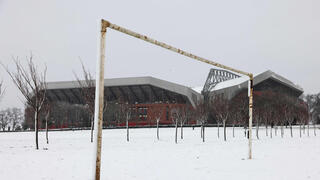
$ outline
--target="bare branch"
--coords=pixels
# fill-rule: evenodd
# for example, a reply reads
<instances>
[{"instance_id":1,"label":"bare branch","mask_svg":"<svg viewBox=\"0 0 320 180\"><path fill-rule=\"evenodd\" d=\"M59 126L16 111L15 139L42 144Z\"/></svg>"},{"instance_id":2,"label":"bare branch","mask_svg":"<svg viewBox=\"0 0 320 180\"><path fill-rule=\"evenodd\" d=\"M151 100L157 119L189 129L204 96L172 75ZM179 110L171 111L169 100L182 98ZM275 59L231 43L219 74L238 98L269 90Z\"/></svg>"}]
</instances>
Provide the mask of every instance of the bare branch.
<instances>
[{"instance_id":1,"label":"bare branch","mask_svg":"<svg viewBox=\"0 0 320 180\"><path fill-rule=\"evenodd\" d=\"M80 78L74 72L74 75L81 89L81 95L87 105L88 105L90 114L94 114L95 98L95 83L93 77L89 71L89 70L86 69L82 61L79 62L81 62L83 74L84 80L80 80Z\"/></svg>"},{"instance_id":2,"label":"bare branch","mask_svg":"<svg viewBox=\"0 0 320 180\"><path fill-rule=\"evenodd\" d=\"M35 114L35 122L36 144L36 149L38 149L38 130L39 118L39 114L43 106L43 104L46 99L46 91L47 87L46 82L46 66L42 74L37 68L33 61L33 54L28 59L28 56L26 60L27 62L27 66L23 66L20 62L18 58L13 57L13 61L16 67L16 71L10 71L8 67L1 63L1 64L7 72L11 78L13 82L19 90L26 100L26 105L32 108Z\"/></svg>"},{"instance_id":3,"label":"bare branch","mask_svg":"<svg viewBox=\"0 0 320 180\"><path fill-rule=\"evenodd\" d=\"M3 87L3 80L1 80L0 83L0 102L5 92L5 89Z\"/></svg>"}]
</instances>

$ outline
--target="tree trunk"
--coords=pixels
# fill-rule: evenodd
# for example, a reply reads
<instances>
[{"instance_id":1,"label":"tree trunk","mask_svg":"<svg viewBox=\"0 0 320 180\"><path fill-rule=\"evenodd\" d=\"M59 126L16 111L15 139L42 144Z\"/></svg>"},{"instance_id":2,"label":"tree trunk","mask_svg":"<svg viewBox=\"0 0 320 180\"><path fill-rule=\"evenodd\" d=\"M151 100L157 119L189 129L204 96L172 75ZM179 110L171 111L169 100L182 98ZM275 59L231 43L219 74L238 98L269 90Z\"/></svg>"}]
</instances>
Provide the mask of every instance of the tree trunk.
<instances>
[{"instance_id":1,"label":"tree trunk","mask_svg":"<svg viewBox=\"0 0 320 180\"><path fill-rule=\"evenodd\" d=\"M126 118L126 124L127 138L127 142L129 142L129 127L128 118Z\"/></svg>"},{"instance_id":2,"label":"tree trunk","mask_svg":"<svg viewBox=\"0 0 320 180\"><path fill-rule=\"evenodd\" d=\"M218 139L220 137L219 130L219 128L220 124L218 122Z\"/></svg>"},{"instance_id":3,"label":"tree trunk","mask_svg":"<svg viewBox=\"0 0 320 180\"><path fill-rule=\"evenodd\" d=\"M48 121L46 119L46 143L49 144L48 133Z\"/></svg>"},{"instance_id":4,"label":"tree trunk","mask_svg":"<svg viewBox=\"0 0 320 180\"><path fill-rule=\"evenodd\" d=\"M233 139L235 137L234 133L235 125L233 123Z\"/></svg>"},{"instance_id":5,"label":"tree trunk","mask_svg":"<svg viewBox=\"0 0 320 180\"><path fill-rule=\"evenodd\" d=\"M278 126L275 126L274 130L275 128L275 136L277 136Z\"/></svg>"},{"instance_id":6,"label":"tree trunk","mask_svg":"<svg viewBox=\"0 0 320 180\"><path fill-rule=\"evenodd\" d=\"M305 134L305 124L303 124L303 134Z\"/></svg>"},{"instance_id":7,"label":"tree trunk","mask_svg":"<svg viewBox=\"0 0 320 180\"><path fill-rule=\"evenodd\" d=\"M93 141L93 137L94 123L94 115L92 115L91 118L91 144Z\"/></svg>"},{"instance_id":8,"label":"tree trunk","mask_svg":"<svg viewBox=\"0 0 320 180\"><path fill-rule=\"evenodd\" d=\"M46 140L47 144L49 144L48 133L48 121L50 112L47 112L45 120L46 120L46 125L45 123L46 127Z\"/></svg>"},{"instance_id":9,"label":"tree trunk","mask_svg":"<svg viewBox=\"0 0 320 180\"><path fill-rule=\"evenodd\" d=\"M266 136L268 136L268 127L266 123Z\"/></svg>"},{"instance_id":10,"label":"tree trunk","mask_svg":"<svg viewBox=\"0 0 320 180\"><path fill-rule=\"evenodd\" d=\"M302 137L301 134L301 124L299 124L299 131L300 139Z\"/></svg>"},{"instance_id":11,"label":"tree trunk","mask_svg":"<svg viewBox=\"0 0 320 180\"><path fill-rule=\"evenodd\" d=\"M202 141L205 142L205 126L203 124L203 132Z\"/></svg>"},{"instance_id":12,"label":"tree trunk","mask_svg":"<svg viewBox=\"0 0 320 180\"><path fill-rule=\"evenodd\" d=\"M258 140L259 138L259 121L257 121L256 126L256 136Z\"/></svg>"},{"instance_id":13,"label":"tree trunk","mask_svg":"<svg viewBox=\"0 0 320 180\"><path fill-rule=\"evenodd\" d=\"M36 149L38 150L39 149L38 142L38 124L39 114L36 109L35 114L35 129L36 143Z\"/></svg>"},{"instance_id":14,"label":"tree trunk","mask_svg":"<svg viewBox=\"0 0 320 180\"><path fill-rule=\"evenodd\" d=\"M183 122L181 122L181 139L183 139Z\"/></svg>"},{"instance_id":15,"label":"tree trunk","mask_svg":"<svg viewBox=\"0 0 320 180\"><path fill-rule=\"evenodd\" d=\"M175 126L175 142L177 145L177 135L178 125L178 121L176 121Z\"/></svg>"},{"instance_id":16,"label":"tree trunk","mask_svg":"<svg viewBox=\"0 0 320 180\"><path fill-rule=\"evenodd\" d=\"M13 121L12 127L11 131L15 131L16 124L14 119Z\"/></svg>"},{"instance_id":17,"label":"tree trunk","mask_svg":"<svg viewBox=\"0 0 320 180\"><path fill-rule=\"evenodd\" d=\"M316 124L314 122L313 126L314 124L314 136L316 136Z\"/></svg>"},{"instance_id":18,"label":"tree trunk","mask_svg":"<svg viewBox=\"0 0 320 180\"><path fill-rule=\"evenodd\" d=\"M281 128L281 136L283 139L284 132L284 128L282 123Z\"/></svg>"},{"instance_id":19,"label":"tree trunk","mask_svg":"<svg viewBox=\"0 0 320 180\"><path fill-rule=\"evenodd\" d=\"M270 127L270 138L272 138L272 124Z\"/></svg>"},{"instance_id":20,"label":"tree trunk","mask_svg":"<svg viewBox=\"0 0 320 180\"><path fill-rule=\"evenodd\" d=\"M293 138L292 125L293 124L289 123L291 136Z\"/></svg>"},{"instance_id":21,"label":"tree trunk","mask_svg":"<svg viewBox=\"0 0 320 180\"><path fill-rule=\"evenodd\" d=\"M246 139L247 135L247 128L248 127L244 126L244 136Z\"/></svg>"},{"instance_id":22,"label":"tree trunk","mask_svg":"<svg viewBox=\"0 0 320 180\"><path fill-rule=\"evenodd\" d=\"M226 120L223 121L224 135L224 141L226 141L226 121L225 123Z\"/></svg>"},{"instance_id":23,"label":"tree trunk","mask_svg":"<svg viewBox=\"0 0 320 180\"><path fill-rule=\"evenodd\" d=\"M203 125L202 123L200 128L202 129L200 129L201 133L201 139L203 136Z\"/></svg>"},{"instance_id":24,"label":"tree trunk","mask_svg":"<svg viewBox=\"0 0 320 180\"><path fill-rule=\"evenodd\" d=\"M159 119L157 119L157 138L159 141Z\"/></svg>"},{"instance_id":25,"label":"tree trunk","mask_svg":"<svg viewBox=\"0 0 320 180\"><path fill-rule=\"evenodd\" d=\"M308 122L307 129L307 134L309 138L309 124Z\"/></svg>"}]
</instances>

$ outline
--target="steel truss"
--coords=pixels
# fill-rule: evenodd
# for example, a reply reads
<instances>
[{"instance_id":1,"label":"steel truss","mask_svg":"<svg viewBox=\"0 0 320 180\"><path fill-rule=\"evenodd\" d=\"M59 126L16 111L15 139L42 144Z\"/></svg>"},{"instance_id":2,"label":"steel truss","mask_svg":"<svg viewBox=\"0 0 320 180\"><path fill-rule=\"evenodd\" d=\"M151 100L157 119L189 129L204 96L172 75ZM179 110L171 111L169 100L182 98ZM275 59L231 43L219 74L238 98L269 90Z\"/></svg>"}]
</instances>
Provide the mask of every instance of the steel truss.
<instances>
[{"instance_id":1,"label":"steel truss","mask_svg":"<svg viewBox=\"0 0 320 180\"><path fill-rule=\"evenodd\" d=\"M231 72L224 70L220 69L216 69L212 68L209 73L202 91L202 94L206 94L212 90L218 83L228 80L233 79L241 77L240 76Z\"/></svg>"}]
</instances>

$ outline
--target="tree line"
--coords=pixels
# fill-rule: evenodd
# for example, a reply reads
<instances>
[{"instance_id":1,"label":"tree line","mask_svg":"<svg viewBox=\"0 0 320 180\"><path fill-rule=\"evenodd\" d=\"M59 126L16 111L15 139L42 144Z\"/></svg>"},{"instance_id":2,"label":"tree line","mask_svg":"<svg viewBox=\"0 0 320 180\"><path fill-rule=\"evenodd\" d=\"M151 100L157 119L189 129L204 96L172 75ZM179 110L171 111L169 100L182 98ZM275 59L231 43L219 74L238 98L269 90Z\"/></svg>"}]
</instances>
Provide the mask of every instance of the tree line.
<instances>
[{"instance_id":1,"label":"tree line","mask_svg":"<svg viewBox=\"0 0 320 180\"><path fill-rule=\"evenodd\" d=\"M292 128L294 124L299 126L300 138L301 136L301 131L305 132L306 126L308 137L310 133L309 130L310 125L313 125L313 134L316 135L316 124L318 124L320 119L320 94L296 97L286 92L284 92L280 89L274 89L270 90L266 89L267 90L257 91L254 92L254 99L253 124L255 127L256 138L259 139L259 130L262 125L265 129L265 135L271 138L275 135L277 135L279 129L282 138L284 135L284 127L290 127L290 136L293 137ZM218 127L218 138L219 136L219 127L221 124L224 128L224 140L226 140L226 124L233 127L233 138L234 136L234 127L238 125L244 127L244 134L247 135L248 119L248 99L247 92L241 92L231 99L222 94L213 94L210 99L208 104L209 117L214 120Z\"/></svg>"},{"instance_id":2,"label":"tree line","mask_svg":"<svg viewBox=\"0 0 320 180\"><path fill-rule=\"evenodd\" d=\"M24 121L24 115L22 109L14 107L15 108L7 108L3 110L0 110L0 127L2 131L18 131L22 130L23 123Z\"/></svg>"},{"instance_id":3,"label":"tree line","mask_svg":"<svg viewBox=\"0 0 320 180\"><path fill-rule=\"evenodd\" d=\"M41 72L33 61L32 55L26 60L27 66L21 64L20 60L16 58L12 59L16 66L15 71L11 71L7 66L1 64L7 72L16 86L24 97L26 106L25 117L32 117L34 122L32 127L24 123L24 128L34 129L36 136L36 149L38 149L38 132L39 128L46 128L47 143L49 143L48 138L48 129L50 126L59 127L80 126L75 123L82 123L81 126L91 127L91 143L93 137L94 109L95 89L93 77L83 64L82 65L84 80L82 80L75 74L84 104L77 105L73 105L63 102L51 102L47 99L46 92L47 88L46 75L46 65ZM234 138L234 130L235 126L240 126L244 127L244 135L247 136L248 118L249 120L248 107L248 96L246 92L241 92L231 98L222 93L220 94L213 93L208 98L198 101L195 108L190 105L172 105L169 109L162 107L148 109L149 113L154 117L154 121L156 125L156 138L160 139L159 125L160 119L164 113L168 114L175 128L175 141L177 144L178 138L178 127L180 127L180 138L183 139L183 126L192 120L201 127L200 136L205 143L205 127L209 124L216 124L218 128L218 132L217 136L220 137L220 126L223 126L223 138L226 142L227 126L233 126L232 134ZM297 97L279 89L268 89L260 91L254 91L254 104L253 121L256 131L256 136L259 140L259 127L265 126L265 135L271 138L280 130L281 138L284 134L284 127L290 126L290 135L293 136L292 129L292 125L299 125L300 133L305 131L306 125L308 136L310 123L314 126L314 135L316 135L316 125L320 120L320 94L309 95ZM130 140L129 132L130 122L139 120L141 114L136 107L120 98L120 99L114 102L108 102L108 108L104 108L105 123L117 125L124 123L127 131L127 141ZM10 110L1 111L4 115L0 117L2 128L12 114L13 108ZM2 80L0 83L0 100L4 93ZM10 127L15 130L18 123L12 121Z\"/></svg>"}]
</instances>

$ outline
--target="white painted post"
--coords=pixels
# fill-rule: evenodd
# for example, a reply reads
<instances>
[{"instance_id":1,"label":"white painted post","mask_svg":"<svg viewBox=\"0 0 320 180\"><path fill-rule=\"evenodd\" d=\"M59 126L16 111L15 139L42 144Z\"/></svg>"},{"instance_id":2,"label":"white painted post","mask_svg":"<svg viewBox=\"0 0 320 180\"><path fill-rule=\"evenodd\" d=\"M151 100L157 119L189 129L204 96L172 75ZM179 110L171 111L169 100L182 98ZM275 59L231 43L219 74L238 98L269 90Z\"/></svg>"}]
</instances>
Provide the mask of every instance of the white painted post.
<instances>
[{"instance_id":1,"label":"white painted post","mask_svg":"<svg viewBox=\"0 0 320 180\"><path fill-rule=\"evenodd\" d=\"M95 159L94 174L94 179L96 180L100 180L101 160L101 156L102 134L103 113L104 97L104 72L105 50L105 40L107 25L103 19L101 22L101 26L100 49L100 54L97 61L96 74L96 81L95 102L95 111L94 130L95 134L94 135L94 155Z\"/></svg>"},{"instance_id":2,"label":"white painted post","mask_svg":"<svg viewBox=\"0 0 320 180\"><path fill-rule=\"evenodd\" d=\"M252 127L253 111L253 74L252 76L251 74L250 79L248 83L250 83L250 88L248 88L249 94L250 94L249 99L249 152L248 159L252 159Z\"/></svg>"}]
</instances>

